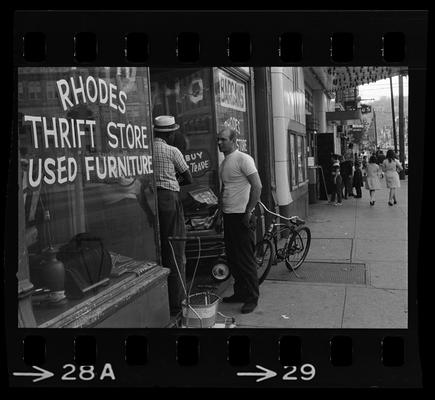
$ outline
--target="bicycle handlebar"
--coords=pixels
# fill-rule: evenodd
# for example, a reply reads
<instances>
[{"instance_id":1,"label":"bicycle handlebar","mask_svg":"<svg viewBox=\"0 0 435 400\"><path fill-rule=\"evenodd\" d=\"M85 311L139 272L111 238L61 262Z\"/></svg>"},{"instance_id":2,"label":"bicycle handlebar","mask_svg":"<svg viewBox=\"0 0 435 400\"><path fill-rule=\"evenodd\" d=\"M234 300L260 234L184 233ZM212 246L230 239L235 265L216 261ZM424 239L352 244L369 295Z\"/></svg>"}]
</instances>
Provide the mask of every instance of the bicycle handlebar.
<instances>
[{"instance_id":1,"label":"bicycle handlebar","mask_svg":"<svg viewBox=\"0 0 435 400\"><path fill-rule=\"evenodd\" d=\"M304 224L305 222L305 221L297 216L285 217L279 214L275 213L271 211L260 201L258 203L262 206L264 210L270 214L295 224Z\"/></svg>"}]
</instances>

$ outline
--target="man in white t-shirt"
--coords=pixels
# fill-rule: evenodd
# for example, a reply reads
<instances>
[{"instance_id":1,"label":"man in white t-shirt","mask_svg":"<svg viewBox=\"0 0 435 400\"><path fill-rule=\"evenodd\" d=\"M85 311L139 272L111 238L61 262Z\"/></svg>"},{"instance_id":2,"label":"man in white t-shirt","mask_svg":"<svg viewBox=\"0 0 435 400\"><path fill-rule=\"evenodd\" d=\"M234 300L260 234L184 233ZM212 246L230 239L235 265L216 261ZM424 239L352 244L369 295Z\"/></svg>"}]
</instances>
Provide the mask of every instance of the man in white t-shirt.
<instances>
[{"instance_id":1,"label":"man in white t-shirt","mask_svg":"<svg viewBox=\"0 0 435 400\"><path fill-rule=\"evenodd\" d=\"M259 288L254 251L255 247L254 238L255 225L253 211L260 198L262 186L253 158L249 155L238 150L236 140L237 132L227 127L218 133L218 142L219 150L224 153L225 158L219 169L219 173L222 184L220 199L224 221L224 232L227 260L234 279L234 294L222 300L226 303L232 303L243 302L242 313L250 313L258 306Z\"/></svg>"}]
</instances>

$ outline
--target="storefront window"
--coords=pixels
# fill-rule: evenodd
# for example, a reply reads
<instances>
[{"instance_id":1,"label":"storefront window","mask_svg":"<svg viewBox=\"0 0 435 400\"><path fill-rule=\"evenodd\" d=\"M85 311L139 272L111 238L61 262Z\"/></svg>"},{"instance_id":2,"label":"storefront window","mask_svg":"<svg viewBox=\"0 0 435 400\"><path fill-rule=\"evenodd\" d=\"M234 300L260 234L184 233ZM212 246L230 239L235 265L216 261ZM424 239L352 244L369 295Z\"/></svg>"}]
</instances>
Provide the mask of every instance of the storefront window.
<instances>
[{"instance_id":1,"label":"storefront window","mask_svg":"<svg viewBox=\"0 0 435 400\"><path fill-rule=\"evenodd\" d=\"M41 99L41 82L37 81L29 81L27 87L28 92L29 96L29 99L35 100L36 99Z\"/></svg>"},{"instance_id":2,"label":"storefront window","mask_svg":"<svg viewBox=\"0 0 435 400\"><path fill-rule=\"evenodd\" d=\"M24 95L23 83L21 82L19 82L18 85L18 97L20 100L23 99Z\"/></svg>"},{"instance_id":3,"label":"storefront window","mask_svg":"<svg viewBox=\"0 0 435 400\"><path fill-rule=\"evenodd\" d=\"M295 153L295 136L294 134L290 134L290 147L289 154L290 152L291 170L291 186L293 190L296 186L296 172Z\"/></svg>"},{"instance_id":4,"label":"storefront window","mask_svg":"<svg viewBox=\"0 0 435 400\"><path fill-rule=\"evenodd\" d=\"M56 91L55 82L51 81L47 81L49 82L46 82L46 95L48 100L50 100L55 99L56 95Z\"/></svg>"},{"instance_id":5,"label":"storefront window","mask_svg":"<svg viewBox=\"0 0 435 400\"><path fill-rule=\"evenodd\" d=\"M18 73L18 85L23 88L18 101L20 167L20 186L24 200L25 235L18 239L26 243L29 260L30 279L35 289L33 304L36 320L40 323L74 306L77 300L93 294L95 290L87 292L87 288L110 283L121 267L144 265L146 261L154 262L158 259L156 241L156 210L152 155L149 103L148 72L146 68L111 68L107 67L63 68L19 68ZM64 279L53 269L56 262L63 262L65 274Z\"/></svg>"},{"instance_id":6,"label":"storefront window","mask_svg":"<svg viewBox=\"0 0 435 400\"><path fill-rule=\"evenodd\" d=\"M152 114L154 118L159 115L173 115L180 128L176 133L174 145L182 152L193 176L193 184L181 187L181 197L184 208L184 212L187 217L196 212L196 204L192 202L192 197L188 194L198 189L211 189L216 196L218 192L217 157L217 143L215 139L215 131L213 125L211 87L211 69L207 68L203 69L167 69L151 68Z\"/></svg>"},{"instance_id":7,"label":"storefront window","mask_svg":"<svg viewBox=\"0 0 435 400\"><path fill-rule=\"evenodd\" d=\"M208 221L215 214L220 186L218 172L219 164L224 157L218 150L216 137L218 131L227 126L238 132L237 142L240 151L249 152L249 140L247 86L244 81L218 68L150 68L151 92L151 105L153 118L159 115L173 115L180 128L176 133L174 144L183 154L192 174L193 183L180 188L181 198L186 219L186 227L188 231L213 229ZM208 199L204 204L198 204L198 200Z\"/></svg>"},{"instance_id":8,"label":"storefront window","mask_svg":"<svg viewBox=\"0 0 435 400\"><path fill-rule=\"evenodd\" d=\"M239 150L250 154L249 141L248 111L247 92L247 84L241 80L236 78L222 70L216 68L214 77L215 97L216 112L217 132L227 126L237 131L238 135L237 141Z\"/></svg>"},{"instance_id":9,"label":"storefront window","mask_svg":"<svg viewBox=\"0 0 435 400\"><path fill-rule=\"evenodd\" d=\"M298 171L298 180L299 184L303 182L304 182L304 163L303 144L303 140L304 138L298 134L297 139L297 151Z\"/></svg>"}]
</instances>

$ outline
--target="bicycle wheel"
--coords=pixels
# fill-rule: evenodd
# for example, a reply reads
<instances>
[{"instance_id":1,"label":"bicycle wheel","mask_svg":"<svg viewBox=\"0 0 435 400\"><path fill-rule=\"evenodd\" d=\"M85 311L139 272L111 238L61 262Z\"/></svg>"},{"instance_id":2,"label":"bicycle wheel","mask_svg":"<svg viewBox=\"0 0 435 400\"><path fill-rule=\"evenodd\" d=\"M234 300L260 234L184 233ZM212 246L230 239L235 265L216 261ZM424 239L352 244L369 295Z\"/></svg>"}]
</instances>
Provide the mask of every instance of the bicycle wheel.
<instances>
[{"instance_id":1,"label":"bicycle wheel","mask_svg":"<svg viewBox=\"0 0 435 400\"><path fill-rule=\"evenodd\" d=\"M308 227L304 226L295 229L292 234L286 250L285 263L287 268L291 271L295 270L301 266L305 259L308 253L310 247L311 239L311 233Z\"/></svg>"},{"instance_id":2,"label":"bicycle wheel","mask_svg":"<svg viewBox=\"0 0 435 400\"><path fill-rule=\"evenodd\" d=\"M257 273L258 279L260 284L265 280L268 274L272 264L273 258L272 243L267 240L263 240L256 244L255 251L255 258L257 265Z\"/></svg>"}]
</instances>

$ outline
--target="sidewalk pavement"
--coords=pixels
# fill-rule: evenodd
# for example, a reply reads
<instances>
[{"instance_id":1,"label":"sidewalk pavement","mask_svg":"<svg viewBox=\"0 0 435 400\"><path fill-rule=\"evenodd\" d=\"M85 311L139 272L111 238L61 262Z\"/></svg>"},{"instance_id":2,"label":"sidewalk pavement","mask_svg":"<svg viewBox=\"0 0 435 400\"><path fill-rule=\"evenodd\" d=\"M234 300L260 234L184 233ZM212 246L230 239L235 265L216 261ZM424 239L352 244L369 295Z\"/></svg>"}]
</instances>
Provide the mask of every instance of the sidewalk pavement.
<instances>
[{"instance_id":1,"label":"sidewalk pavement","mask_svg":"<svg viewBox=\"0 0 435 400\"><path fill-rule=\"evenodd\" d=\"M260 286L260 297L258 306L251 314L240 314L241 304L219 304L219 312L235 318L237 328L343 328L400 329L408 327L408 260L408 211L407 207L408 193L408 176L405 180L401 180L401 187L396 189L397 205L388 206L388 191L385 187L385 178L381 181L384 188L376 191L376 202L374 206L369 205L369 191L362 187L363 196L359 199L348 197L339 208L324 201L309 205L309 214L306 221L312 233L312 242L306 261L361 263L366 264L366 284L309 283L301 281L267 280ZM228 284L221 296L225 297L232 294L232 284ZM304 265L300 269L301 273Z\"/></svg>"}]
</instances>

